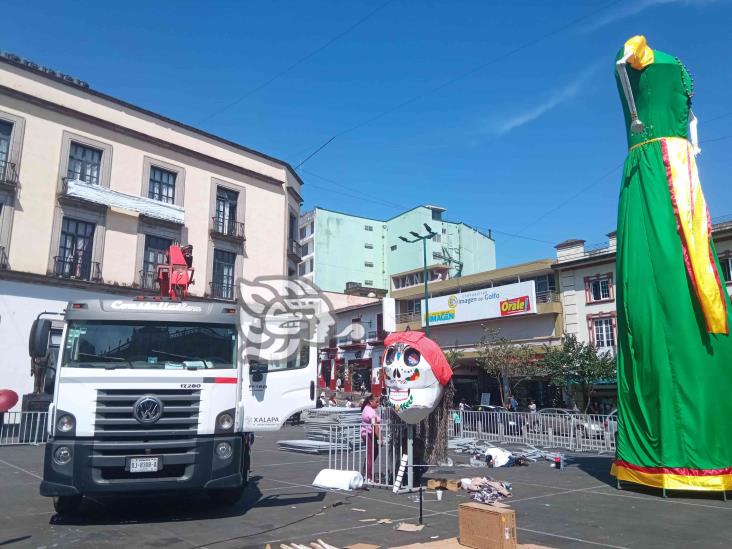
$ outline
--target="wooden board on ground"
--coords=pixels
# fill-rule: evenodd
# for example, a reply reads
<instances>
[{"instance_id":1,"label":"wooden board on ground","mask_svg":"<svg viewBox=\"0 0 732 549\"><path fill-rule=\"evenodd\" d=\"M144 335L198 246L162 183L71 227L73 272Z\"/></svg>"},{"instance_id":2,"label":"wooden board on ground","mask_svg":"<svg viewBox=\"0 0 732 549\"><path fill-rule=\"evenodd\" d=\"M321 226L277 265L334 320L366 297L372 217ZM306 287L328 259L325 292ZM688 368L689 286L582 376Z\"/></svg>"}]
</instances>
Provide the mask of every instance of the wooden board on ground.
<instances>
[{"instance_id":1,"label":"wooden board on ground","mask_svg":"<svg viewBox=\"0 0 732 549\"><path fill-rule=\"evenodd\" d=\"M451 538L449 539L444 539L427 542L418 543L395 547L391 549L466 549L466 547L460 544L457 538ZM531 544L518 544L517 549L553 549L548 547ZM355 546L349 546L349 549L351 549Z\"/></svg>"}]
</instances>

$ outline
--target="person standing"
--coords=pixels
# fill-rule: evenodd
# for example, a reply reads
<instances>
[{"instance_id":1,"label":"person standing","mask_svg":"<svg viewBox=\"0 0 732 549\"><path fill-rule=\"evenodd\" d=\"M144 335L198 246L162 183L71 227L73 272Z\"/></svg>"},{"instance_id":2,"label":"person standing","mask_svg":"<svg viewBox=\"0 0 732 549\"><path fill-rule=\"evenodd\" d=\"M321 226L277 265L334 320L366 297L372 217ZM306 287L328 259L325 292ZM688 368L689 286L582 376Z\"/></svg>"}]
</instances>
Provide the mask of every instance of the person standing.
<instances>
[{"instance_id":1,"label":"person standing","mask_svg":"<svg viewBox=\"0 0 732 549\"><path fill-rule=\"evenodd\" d=\"M338 377L336 381L336 390L341 392L343 384L342 379L341 377Z\"/></svg>"},{"instance_id":2,"label":"person standing","mask_svg":"<svg viewBox=\"0 0 732 549\"><path fill-rule=\"evenodd\" d=\"M364 382L362 381L360 385L360 388L361 396L364 396L366 393L366 386Z\"/></svg>"},{"instance_id":3,"label":"person standing","mask_svg":"<svg viewBox=\"0 0 732 549\"><path fill-rule=\"evenodd\" d=\"M379 417L376 411L378 407L378 401L372 394L368 394L364 399L361 405L362 412L361 417L360 434L362 441L366 447L366 460L364 465L364 469L366 474L366 480L373 481L373 462L378 457L381 431L380 433Z\"/></svg>"},{"instance_id":4,"label":"person standing","mask_svg":"<svg viewBox=\"0 0 732 549\"><path fill-rule=\"evenodd\" d=\"M537 407L534 400L532 399L529 404L528 408L530 413L536 413L537 409Z\"/></svg>"},{"instance_id":5,"label":"person standing","mask_svg":"<svg viewBox=\"0 0 732 549\"><path fill-rule=\"evenodd\" d=\"M510 407L511 411L516 412L518 411L518 402L513 395L510 395L509 399L510 403Z\"/></svg>"}]
</instances>

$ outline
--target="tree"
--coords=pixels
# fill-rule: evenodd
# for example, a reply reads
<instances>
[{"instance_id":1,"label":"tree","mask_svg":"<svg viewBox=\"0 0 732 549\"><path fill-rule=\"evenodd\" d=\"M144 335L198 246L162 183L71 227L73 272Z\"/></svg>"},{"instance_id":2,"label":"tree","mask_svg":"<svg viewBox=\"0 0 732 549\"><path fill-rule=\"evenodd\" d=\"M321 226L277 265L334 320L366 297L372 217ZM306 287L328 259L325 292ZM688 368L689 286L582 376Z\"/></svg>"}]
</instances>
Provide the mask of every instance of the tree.
<instances>
[{"instance_id":1,"label":"tree","mask_svg":"<svg viewBox=\"0 0 732 549\"><path fill-rule=\"evenodd\" d=\"M535 353L532 347L524 344L517 344L509 339L499 337L499 330L491 330L484 328L484 333L477 347L476 363L490 375L496 378L499 384L501 402L504 406L518 386L523 382L539 374L540 364L535 358Z\"/></svg>"},{"instance_id":2,"label":"tree","mask_svg":"<svg viewBox=\"0 0 732 549\"><path fill-rule=\"evenodd\" d=\"M616 369L615 358L608 353L600 353L593 344L589 344L579 341L573 334L567 336L561 346L545 346L545 354L542 360L543 368L553 384L562 387L578 386L581 392L583 409L586 411L589 406L592 386L599 380L615 377Z\"/></svg>"},{"instance_id":3,"label":"tree","mask_svg":"<svg viewBox=\"0 0 732 549\"><path fill-rule=\"evenodd\" d=\"M457 347L457 341L455 347L449 348L444 349L443 351L448 363L453 371L459 366L462 359L465 353Z\"/></svg>"}]
</instances>

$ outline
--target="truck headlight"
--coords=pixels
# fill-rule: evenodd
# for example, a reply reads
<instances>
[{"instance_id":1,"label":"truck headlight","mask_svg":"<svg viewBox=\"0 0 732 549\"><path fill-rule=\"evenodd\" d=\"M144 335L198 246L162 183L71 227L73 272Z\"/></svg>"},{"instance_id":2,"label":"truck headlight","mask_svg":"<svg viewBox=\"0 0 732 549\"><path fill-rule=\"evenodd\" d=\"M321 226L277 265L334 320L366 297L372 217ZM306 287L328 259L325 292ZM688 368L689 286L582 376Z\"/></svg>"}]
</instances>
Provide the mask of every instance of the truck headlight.
<instances>
[{"instance_id":1,"label":"truck headlight","mask_svg":"<svg viewBox=\"0 0 732 549\"><path fill-rule=\"evenodd\" d=\"M232 456L232 445L228 442L219 442L215 448L216 453L219 458L223 460L228 459Z\"/></svg>"},{"instance_id":2,"label":"truck headlight","mask_svg":"<svg viewBox=\"0 0 732 549\"><path fill-rule=\"evenodd\" d=\"M230 430L234 424L234 418L228 413L221 413L217 419L217 424L220 429L226 431Z\"/></svg>"},{"instance_id":3,"label":"truck headlight","mask_svg":"<svg viewBox=\"0 0 732 549\"><path fill-rule=\"evenodd\" d=\"M71 461L72 455L71 449L67 446L60 446L54 451L53 458L56 463L60 465L66 465Z\"/></svg>"},{"instance_id":4,"label":"truck headlight","mask_svg":"<svg viewBox=\"0 0 732 549\"><path fill-rule=\"evenodd\" d=\"M74 430L75 426L75 420L73 416L69 414L63 414L57 419L56 426L57 430L62 433L68 433Z\"/></svg>"}]
</instances>

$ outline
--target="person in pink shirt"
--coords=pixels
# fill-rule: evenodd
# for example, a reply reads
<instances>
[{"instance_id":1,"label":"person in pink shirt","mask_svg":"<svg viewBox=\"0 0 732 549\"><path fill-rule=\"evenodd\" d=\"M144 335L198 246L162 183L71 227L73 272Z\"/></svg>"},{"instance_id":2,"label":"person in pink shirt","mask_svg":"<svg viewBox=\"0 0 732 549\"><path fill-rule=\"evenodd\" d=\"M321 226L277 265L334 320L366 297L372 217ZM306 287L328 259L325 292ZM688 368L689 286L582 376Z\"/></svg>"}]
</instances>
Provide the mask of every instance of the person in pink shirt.
<instances>
[{"instance_id":1,"label":"person in pink shirt","mask_svg":"<svg viewBox=\"0 0 732 549\"><path fill-rule=\"evenodd\" d=\"M362 440L366 446L366 460L365 467L367 480L373 481L373 462L378 456L380 440L380 428L379 424L380 420L376 411L378 407L378 400L371 394L366 396L361 405L362 413L361 417L360 434Z\"/></svg>"}]
</instances>

